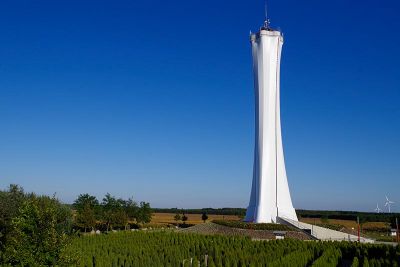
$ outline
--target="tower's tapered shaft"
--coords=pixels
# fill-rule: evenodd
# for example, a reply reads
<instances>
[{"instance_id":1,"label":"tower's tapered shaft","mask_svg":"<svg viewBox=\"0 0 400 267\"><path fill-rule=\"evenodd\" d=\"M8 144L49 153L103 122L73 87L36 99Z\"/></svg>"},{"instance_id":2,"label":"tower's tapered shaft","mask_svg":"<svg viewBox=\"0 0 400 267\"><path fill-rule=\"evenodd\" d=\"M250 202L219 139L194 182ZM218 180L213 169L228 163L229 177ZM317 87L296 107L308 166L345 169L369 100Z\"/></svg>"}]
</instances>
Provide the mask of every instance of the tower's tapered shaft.
<instances>
[{"instance_id":1,"label":"tower's tapered shaft","mask_svg":"<svg viewBox=\"0 0 400 267\"><path fill-rule=\"evenodd\" d=\"M256 126L255 133L255 143L253 177L250 201L246 214L245 221L249 221L259 223L264 223L277 222L277 217L285 217L297 221L297 217L293 207L289 190L285 167L281 133L280 112L280 65L281 51L283 43L283 37L280 32L270 29L267 22L259 33L250 35L251 42L253 62L256 116L255 121Z\"/></svg>"}]
</instances>

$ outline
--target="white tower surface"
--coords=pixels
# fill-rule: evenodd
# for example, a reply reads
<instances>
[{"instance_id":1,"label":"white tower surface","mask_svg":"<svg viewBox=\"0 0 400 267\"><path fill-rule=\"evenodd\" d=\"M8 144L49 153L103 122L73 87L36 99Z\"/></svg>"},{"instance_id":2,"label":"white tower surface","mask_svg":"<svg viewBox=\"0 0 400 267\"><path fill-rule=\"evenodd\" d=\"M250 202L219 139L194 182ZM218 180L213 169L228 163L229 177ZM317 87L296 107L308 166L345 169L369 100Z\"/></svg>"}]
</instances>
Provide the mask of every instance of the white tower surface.
<instances>
[{"instance_id":1,"label":"white tower surface","mask_svg":"<svg viewBox=\"0 0 400 267\"><path fill-rule=\"evenodd\" d=\"M245 221L259 223L276 223L279 217L287 218L297 221L297 217L293 207L288 184L285 166L281 132L280 109L280 62L283 39L281 32L270 29L267 21L257 34L251 34L250 38L252 49L254 79L255 99L255 123L256 127L255 132L255 145L253 175L251 194L248 208L246 214Z\"/></svg>"}]
</instances>

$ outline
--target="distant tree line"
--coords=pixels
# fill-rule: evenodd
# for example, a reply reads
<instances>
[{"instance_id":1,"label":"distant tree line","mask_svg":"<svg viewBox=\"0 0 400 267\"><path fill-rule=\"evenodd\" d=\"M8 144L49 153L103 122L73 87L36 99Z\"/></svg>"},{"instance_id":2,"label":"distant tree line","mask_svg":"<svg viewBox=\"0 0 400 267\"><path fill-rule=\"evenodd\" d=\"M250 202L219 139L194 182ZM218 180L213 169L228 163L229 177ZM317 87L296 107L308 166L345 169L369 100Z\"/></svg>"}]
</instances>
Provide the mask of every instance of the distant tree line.
<instances>
[{"instance_id":1,"label":"distant tree line","mask_svg":"<svg viewBox=\"0 0 400 267\"><path fill-rule=\"evenodd\" d=\"M98 230L98 229L107 231L117 229L127 229L132 226L137 228L137 224L150 223L152 216L152 210L149 203L145 202L140 202L139 204L130 198L126 200L119 198L118 199L108 193L107 193L100 203L96 197L88 194L81 194L74 202L72 206L76 213L75 225L84 231Z\"/></svg>"}]
</instances>

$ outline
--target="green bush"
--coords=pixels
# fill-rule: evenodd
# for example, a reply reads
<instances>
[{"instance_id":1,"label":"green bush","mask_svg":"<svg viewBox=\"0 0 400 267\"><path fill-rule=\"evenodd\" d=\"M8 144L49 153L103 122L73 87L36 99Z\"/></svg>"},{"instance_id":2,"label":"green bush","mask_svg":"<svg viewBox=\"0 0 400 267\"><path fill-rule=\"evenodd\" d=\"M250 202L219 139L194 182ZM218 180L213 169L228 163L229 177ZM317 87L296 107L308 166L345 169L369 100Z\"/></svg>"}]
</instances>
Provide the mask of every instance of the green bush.
<instances>
[{"instance_id":1,"label":"green bush","mask_svg":"<svg viewBox=\"0 0 400 267\"><path fill-rule=\"evenodd\" d=\"M11 221L10 230L6 237L2 255L2 262L14 265L35 266L64 264L70 264L74 262L74 254L69 254L62 257L62 253L67 247L69 243L69 238L72 216L70 210L61 204L57 199L44 196L37 196L30 193L21 204L16 215Z\"/></svg>"}]
</instances>

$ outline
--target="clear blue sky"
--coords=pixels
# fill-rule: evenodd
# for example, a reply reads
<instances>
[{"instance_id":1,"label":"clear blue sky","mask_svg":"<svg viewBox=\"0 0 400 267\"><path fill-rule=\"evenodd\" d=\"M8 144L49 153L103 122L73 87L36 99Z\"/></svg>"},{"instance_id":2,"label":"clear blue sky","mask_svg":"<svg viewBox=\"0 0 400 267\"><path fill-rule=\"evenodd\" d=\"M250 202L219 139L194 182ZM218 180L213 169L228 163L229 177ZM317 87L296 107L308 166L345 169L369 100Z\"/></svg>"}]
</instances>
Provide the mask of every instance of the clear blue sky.
<instances>
[{"instance_id":1,"label":"clear blue sky","mask_svg":"<svg viewBox=\"0 0 400 267\"><path fill-rule=\"evenodd\" d=\"M149 201L154 207L247 207L251 184L254 138L254 102L249 31L256 31L263 22L263 1L32 1L5 0L0 2L0 187L4 188L11 183L18 183L28 191L57 195L63 201L72 202L78 194L86 192L101 197L107 192L117 196ZM399 204L393 208L400 211L400 38L399 1L319 1L269 0L269 10L272 26L281 28L285 36L281 70L282 122L287 171L295 208L320 209L373 210L378 201L382 206L386 194Z\"/></svg>"}]
</instances>

